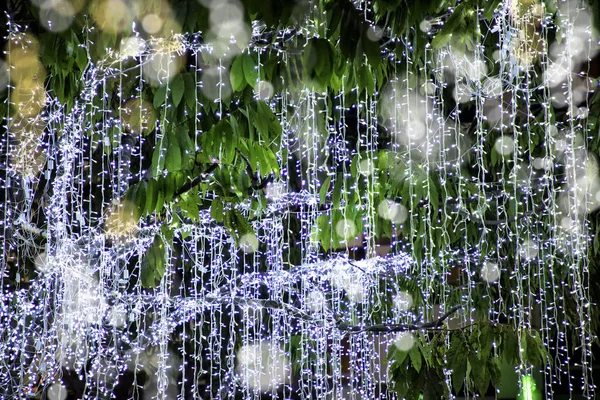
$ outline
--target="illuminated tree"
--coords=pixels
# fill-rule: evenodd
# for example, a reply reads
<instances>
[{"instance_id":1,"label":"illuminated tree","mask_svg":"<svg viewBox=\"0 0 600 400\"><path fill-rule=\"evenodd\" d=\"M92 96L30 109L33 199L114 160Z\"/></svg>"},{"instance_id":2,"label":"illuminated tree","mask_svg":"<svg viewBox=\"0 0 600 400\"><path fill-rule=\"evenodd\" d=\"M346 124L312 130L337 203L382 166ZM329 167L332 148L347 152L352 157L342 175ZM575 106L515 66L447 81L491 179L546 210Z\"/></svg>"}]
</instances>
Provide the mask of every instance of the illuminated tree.
<instances>
[{"instance_id":1,"label":"illuminated tree","mask_svg":"<svg viewBox=\"0 0 600 400\"><path fill-rule=\"evenodd\" d=\"M116 398L251 398L278 396L282 398L447 398L460 392L482 395L501 387L501 366L516 370L525 397L537 370L546 377L538 392L552 393L558 380L568 381L571 392L593 398L591 352L597 321L598 210L600 203L598 58L598 5L577 1L416 1L138 0L8 1L7 32L0 72L4 121L0 146L0 217L2 300L0 304L0 391L18 399L24 396ZM576 379L556 361L576 358L582 372Z\"/></svg>"}]
</instances>

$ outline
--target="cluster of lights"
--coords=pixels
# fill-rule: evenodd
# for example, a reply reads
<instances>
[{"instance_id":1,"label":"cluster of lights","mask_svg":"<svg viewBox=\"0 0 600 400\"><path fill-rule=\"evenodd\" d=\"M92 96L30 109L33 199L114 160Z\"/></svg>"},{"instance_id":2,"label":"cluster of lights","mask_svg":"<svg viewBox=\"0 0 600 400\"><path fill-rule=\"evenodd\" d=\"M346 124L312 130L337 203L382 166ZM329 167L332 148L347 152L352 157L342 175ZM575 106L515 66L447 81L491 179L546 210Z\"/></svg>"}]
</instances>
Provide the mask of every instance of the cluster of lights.
<instances>
[{"instance_id":1,"label":"cluster of lights","mask_svg":"<svg viewBox=\"0 0 600 400\"><path fill-rule=\"evenodd\" d=\"M195 82L206 98L220 105L232 94L228 73L232 60L251 44L252 29L245 24L241 2L199 0L210 12L211 27L202 46L179 33L167 2L158 1L152 10L120 0L102 0L91 9L98 28L110 33L127 31L136 19L151 38L129 37L102 62L88 64L82 94L69 113L46 93L37 39L13 26L0 70L0 90L7 90L14 112L4 118L13 141L7 146L12 178L27 195L2 207L1 242L17 262L2 254L0 276L10 273L6 265L15 265L19 285L25 259L36 260L37 278L27 287L12 288L0 294L0 332L10 332L0 342L0 358L7 360L0 370L0 391L24 396L43 391L48 399L65 400L69 389L60 381L63 370L75 370L85 381L89 396L110 395L125 372L145 371L150 378L134 382L156 398L175 398L187 384L199 399L200 387L213 398L256 398L263 392L295 393L305 398L350 396L372 398L387 378L385 368L372 360L384 357L391 345L408 352L415 344L414 334L349 334L340 327L421 322L432 318L432 308L449 304L453 287L448 278L456 263L464 263L463 308L474 309L473 294L482 280L487 298L493 298L493 288L513 281L515 288L510 299L498 299L488 313L492 322L507 314L516 328L539 329L545 344L566 356L567 324L558 318L564 311L562 291L569 287L578 292L584 393L592 399L589 312L586 251L590 241L585 216L600 205L600 181L596 159L584 147L588 79L573 78L576 64L590 60L591 24L582 7L558 13L565 45L548 44L543 8L500 5L496 18L502 46L493 60L500 72L492 77L480 46L468 53L451 48L425 51L424 82L397 64L396 77L379 93L359 95L356 104L348 104L342 91L334 96L338 114L328 109L327 95L306 89L274 95L270 82L257 81L255 95L277 110L284 132L279 143L283 180L267 186L268 210L237 243L204 212L196 225L178 227L181 246L165 250L163 276L155 290L142 289L143 257L156 235L169 242L158 224L148 226L134 219L134 205L119 199L104 199L101 211L94 211L83 187L94 178L121 189L119 161L110 161L110 127L124 127L141 140L161 114L143 97L125 98L118 117L111 115L106 83L111 76L122 76L126 61L137 63L140 86L169 87L187 63L186 54L194 54ZM318 207L323 174L331 179L328 199L341 186L340 219L325 227L341 239L341 253L361 245L367 248L368 259L358 261L323 254L316 236L320 217L331 216ZM378 116L391 136L389 153L403 159L402 178L408 186L408 198L380 198L376 155ZM505 166L498 188L481 176L469 205L460 191L474 182L461 175L465 156L472 156L477 169L485 172L488 135L501 133L491 148ZM39 2L41 23L51 32L66 31L85 2L73 0ZM443 238L462 232L464 244L474 240L463 226L480 220L480 247L488 249L487 235L497 236L497 247L484 257L471 247L436 249L430 239L439 229ZM516 126L518 113L530 115L534 103L542 105L545 154L529 161L523 139L533 135L531 124ZM456 184L459 205L432 210L413 200L419 190L430 199L438 194L426 179L434 172L444 193ZM34 205L32 193L42 176L53 185L44 203L46 219L43 230L29 222ZM391 255L376 257L375 228L380 218L393 224ZM531 63L543 58L545 90L542 103L523 84L536 76ZM459 107L472 103L476 110L473 140L464 134ZM296 207L300 233L296 243L286 243L288 212ZM357 114L357 152L351 152L346 146L352 111ZM523 398L531 398L531 368L524 365L519 369ZM567 122L553 125L547 112L552 107L569 107ZM446 119L443 90L451 83L457 109ZM556 264L568 268L563 288L546 275ZM561 375L561 365L546 369L548 394ZM355 186L335 181L349 175L352 157L358 157ZM291 267L285 257L291 246L299 249L303 264ZM301 191L294 194L285 178L295 172L301 180ZM455 229L440 225L439 211L455 215ZM418 300L397 278L408 279L424 294ZM431 290L440 280L439 267L449 287L440 296ZM535 298L542 323L535 327L529 302ZM564 187L554 188L558 166L566 168ZM382 30L374 26L366 35L375 42L381 38ZM43 150L40 140L48 131L54 147ZM106 155L94 166L90 146ZM508 204L516 204L518 219L510 223ZM536 206L540 193L551 193L543 209ZM350 204L348 196L359 188L358 181L366 187ZM382 322L374 316L383 306L390 309ZM2 183L8 200L14 188L6 179ZM47 239L42 250L32 237L37 235ZM506 252L507 242L518 251L509 258ZM432 23L424 20L420 30L430 32ZM101 110L92 101L97 95L103 100ZM421 246L425 260L415 262ZM92 126L100 138L88 138ZM483 217L496 211L491 224ZM528 108L517 110L516 98ZM355 219L355 209L362 211L362 220ZM558 331L558 341L551 340L551 331ZM106 113L100 125L96 113ZM342 362L350 354L350 368ZM396 240L401 231L407 242ZM247 203L238 208L248 214ZM427 233L418 235L420 223ZM503 203L497 191L509 198Z\"/></svg>"}]
</instances>

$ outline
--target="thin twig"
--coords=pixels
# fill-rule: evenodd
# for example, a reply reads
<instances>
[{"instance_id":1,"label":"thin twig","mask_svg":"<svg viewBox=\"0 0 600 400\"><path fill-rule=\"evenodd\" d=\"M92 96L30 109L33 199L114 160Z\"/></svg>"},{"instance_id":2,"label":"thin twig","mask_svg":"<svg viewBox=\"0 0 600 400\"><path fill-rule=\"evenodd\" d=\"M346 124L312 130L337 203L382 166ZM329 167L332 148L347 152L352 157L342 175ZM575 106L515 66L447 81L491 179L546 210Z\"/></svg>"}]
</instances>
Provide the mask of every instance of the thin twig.
<instances>
[{"instance_id":1,"label":"thin twig","mask_svg":"<svg viewBox=\"0 0 600 400\"><path fill-rule=\"evenodd\" d=\"M349 333L355 333L368 332L379 333L404 332L422 330L435 330L439 328L447 318L458 310L462 308L462 306L455 306L439 318L431 322L420 324L379 324L362 327L363 326L347 325L344 323L338 323L337 327L341 331Z\"/></svg>"},{"instance_id":2,"label":"thin twig","mask_svg":"<svg viewBox=\"0 0 600 400\"><path fill-rule=\"evenodd\" d=\"M211 173L219 166L219 163L213 163L207 170L201 173L194 179L185 183L182 187L175 192L174 197L178 197L183 194L187 192L201 183Z\"/></svg>"}]
</instances>

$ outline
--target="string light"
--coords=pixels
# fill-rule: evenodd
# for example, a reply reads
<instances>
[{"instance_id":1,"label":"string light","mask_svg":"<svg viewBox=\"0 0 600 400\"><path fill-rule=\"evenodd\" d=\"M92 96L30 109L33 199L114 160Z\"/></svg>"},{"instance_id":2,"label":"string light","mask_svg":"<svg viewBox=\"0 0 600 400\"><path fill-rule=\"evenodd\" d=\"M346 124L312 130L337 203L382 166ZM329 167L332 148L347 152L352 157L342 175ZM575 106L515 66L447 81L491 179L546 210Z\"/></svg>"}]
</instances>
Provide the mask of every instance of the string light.
<instances>
[{"instance_id":1,"label":"string light","mask_svg":"<svg viewBox=\"0 0 600 400\"><path fill-rule=\"evenodd\" d=\"M393 398L385 356L392 349L411 353L440 310L451 310L434 330L448 329L454 322L467 331L482 317L469 310L484 310L485 319L514 328L522 349L526 332L539 331L543 344L568 362L572 336L581 350L582 392L593 399L588 250L591 240L588 217L600 204L598 162L586 147L589 81L575 67L592 59L591 18L582 6L560 6L554 27L545 8L518 1L501 2L486 35L479 33L467 51L452 43L438 49L424 48L424 63L416 70L408 66L419 58L410 37L395 38L403 49L402 57L389 56L395 74L382 82L375 72L372 91L343 78L339 92L311 90L292 77L282 76L283 90L264 79L264 50L259 44L266 27L245 24L240 1L201 1L210 11L210 28L201 44L197 34L180 32L165 1L148 13L120 0L99 1L92 9L92 20L102 32L123 33L138 19L148 39L135 32L95 63L88 57L77 99L68 107L43 85L47 74L39 59L39 40L11 22L5 62L0 62L0 91L7 90L6 134L1 145L8 172L1 179L5 202L1 207L0 332L8 332L0 339L0 392L13 396L40 396L62 400L68 396L64 372L73 372L85 383L84 398L109 397L126 374L133 376L132 391L159 398L257 398L266 392L303 398ZM146 97L147 89L172 95L184 69L196 90L188 108L195 150L202 150L204 106L213 107L217 121L230 118L229 104L237 100L229 77L232 61L250 48L259 55L252 95L275 114L284 132L272 145L281 170L280 177L259 190L267 202L261 214L253 213L251 201L220 205L248 219L254 233L242 232L235 240L227 224L217 222L210 210L199 210L194 224L181 217L186 194L181 192L160 218L137 214L139 198L127 199L128 188L167 176L162 155L173 104L166 100L157 110ZM69 29L80 3L61 0L38 4L42 24L52 33ZM304 44L301 37L322 38L321 10L315 3L290 42L297 48ZM518 368L522 398L534 398L533 369L521 353ZM568 372L558 363L544 368L546 394ZM155 128L157 164L144 161L142 148ZM567 319L566 290L575 294L577 325ZM375 45L388 33L373 24L365 35ZM355 8L367 22L374 4L355 0ZM419 34L433 35L438 22L428 19L419 24ZM493 33L499 35L498 50L490 59L485 51ZM200 202L216 201L217 191L197 190ZM566 119L554 123L552 109L565 109ZM548 42L551 28L562 36L562 44ZM354 261L348 254L365 248L366 258ZM286 63L296 54L279 47L281 59ZM131 98L124 98L125 85L139 85ZM445 368L445 386L452 387L451 370ZM117 85L117 112L110 86ZM378 244L377 236L389 238L390 245ZM530 143L534 135L541 144L539 150ZM257 143L268 140L257 129ZM278 32L282 43L290 32Z\"/></svg>"}]
</instances>

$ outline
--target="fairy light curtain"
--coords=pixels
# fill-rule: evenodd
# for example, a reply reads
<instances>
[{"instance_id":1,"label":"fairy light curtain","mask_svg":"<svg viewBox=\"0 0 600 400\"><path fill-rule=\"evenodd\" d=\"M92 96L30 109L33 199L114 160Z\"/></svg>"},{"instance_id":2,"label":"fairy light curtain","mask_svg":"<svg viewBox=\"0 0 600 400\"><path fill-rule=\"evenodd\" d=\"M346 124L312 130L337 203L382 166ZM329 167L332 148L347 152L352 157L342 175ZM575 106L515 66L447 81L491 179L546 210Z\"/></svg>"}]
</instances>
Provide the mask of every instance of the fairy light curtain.
<instances>
[{"instance_id":1,"label":"fairy light curtain","mask_svg":"<svg viewBox=\"0 0 600 400\"><path fill-rule=\"evenodd\" d=\"M0 392L8 398L234 398L390 398L484 394L490 384L499 389L501 362L511 365L523 382L537 371L543 372L542 389L550 398L558 381L567 380L571 390L594 398L591 376L590 216L599 206L598 156L588 149L597 136L591 99L597 83L585 74L598 44L587 5L573 1L549 5L513 0L486 5L465 1L399 36L373 17L382 4L358 0L345 6L310 1L297 9L298 26L274 33L263 23L246 23L242 3L204 1L211 29L203 33L183 33L166 1L147 13L141 5L117 0L93 2L85 19L84 40L67 51L82 75L77 83L43 66L39 39L13 20L9 24L1 82L6 93L2 153L0 352ZM68 30L85 4L77 1L35 2L42 25L51 33ZM337 50L325 39L352 23L365 28L359 62L341 62L348 40ZM107 44L97 32L120 33L132 27L133 34ZM568 360L576 355L582 373L571 382ZM66 85L77 85L77 98L64 98ZM461 24L476 27L474 36L461 31ZM51 93L45 84L49 77L59 83ZM389 67L378 67L372 59L383 58Z\"/></svg>"}]
</instances>

